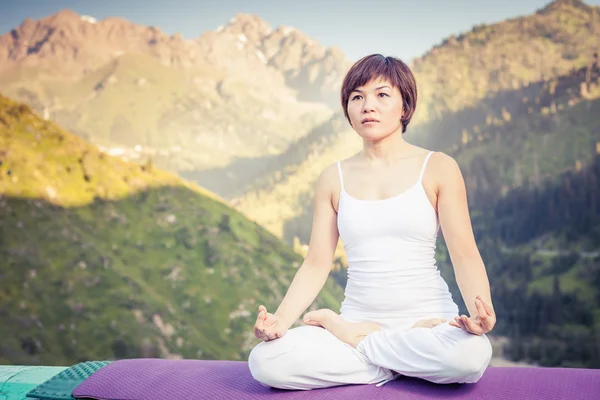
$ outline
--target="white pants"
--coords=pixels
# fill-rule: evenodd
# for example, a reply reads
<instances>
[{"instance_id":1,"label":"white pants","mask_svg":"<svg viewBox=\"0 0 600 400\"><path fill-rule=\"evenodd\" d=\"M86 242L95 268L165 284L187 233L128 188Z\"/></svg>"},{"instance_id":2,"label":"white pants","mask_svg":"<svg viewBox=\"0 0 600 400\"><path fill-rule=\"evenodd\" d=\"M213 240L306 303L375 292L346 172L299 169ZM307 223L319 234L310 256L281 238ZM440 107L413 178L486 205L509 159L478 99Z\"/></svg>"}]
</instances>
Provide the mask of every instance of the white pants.
<instances>
[{"instance_id":1,"label":"white pants","mask_svg":"<svg viewBox=\"0 0 600 400\"><path fill-rule=\"evenodd\" d=\"M416 377L437 383L473 383L478 381L486 370L492 355L491 345L486 335L478 336L452 326L447 322L432 328L407 328L406 325L383 329L369 334L355 348L341 341L323 327L303 326L291 329L282 338L258 344L250 353L248 362L251 373L255 380L273 388L305 390L351 384L365 384L384 383L400 375Z\"/></svg>"}]
</instances>

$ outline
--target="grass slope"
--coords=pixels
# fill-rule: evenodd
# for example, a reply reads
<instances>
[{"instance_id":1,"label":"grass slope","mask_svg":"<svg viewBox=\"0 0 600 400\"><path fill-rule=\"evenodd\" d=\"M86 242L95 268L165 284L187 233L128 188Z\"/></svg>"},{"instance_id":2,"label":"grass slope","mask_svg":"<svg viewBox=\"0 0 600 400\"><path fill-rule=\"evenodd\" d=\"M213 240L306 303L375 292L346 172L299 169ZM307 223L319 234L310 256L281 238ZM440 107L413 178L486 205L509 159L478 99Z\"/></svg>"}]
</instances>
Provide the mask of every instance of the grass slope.
<instances>
[{"instance_id":1,"label":"grass slope","mask_svg":"<svg viewBox=\"0 0 600 400\"><path fill-rule=\"evenodd\" d=\"M149 165L141 166L106 156L77 137L34 115L28 107L0 97L0 279L2 283L0 290L0 364L68 365L83 360L147 356L216 359L244 359L252 346L257 343L252 331L256 308L262 303L275 310L302 259L273 235L229 207L212 194ZM342 295L340 287L330 280L313 306L337 308Z\"/></svg>"}]
</instances>

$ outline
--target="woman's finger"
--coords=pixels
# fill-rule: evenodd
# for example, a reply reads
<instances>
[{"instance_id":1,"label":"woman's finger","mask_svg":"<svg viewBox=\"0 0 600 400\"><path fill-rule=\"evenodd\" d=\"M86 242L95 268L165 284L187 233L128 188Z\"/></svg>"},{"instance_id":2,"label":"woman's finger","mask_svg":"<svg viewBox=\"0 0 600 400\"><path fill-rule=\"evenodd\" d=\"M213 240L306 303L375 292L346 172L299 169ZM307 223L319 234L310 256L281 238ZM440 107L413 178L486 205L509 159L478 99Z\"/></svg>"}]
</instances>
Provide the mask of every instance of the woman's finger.
<instances>
[{"instance_id":1,"label":"woman's finger","mask_svg":"<svg viewBox=\"0 0 600 400\"><path fill-rule=\"evenodd\" d=\"M460 328L462 327L458 324L457 320L457 317L454 318L454 319L449 322L449 325Z\"/></svg>"},{"instance_id":2,"label":"woman's finger","mask_svg":"<svg viewBox=\"0 0 600 400\"><path fill-rule=\"evenodd\" d=\"M464 324L460 317L455 317L454 322L457 325L454 325L468 332L468 330Z\"/></svg>"},{"instance_id":3,"label":"woman's finger","mask_svg":"<svg viewBox=\"0 0 600 400\"><path fill-rule=\"evenodd\" d=\"M255 335L259 336L258 335L263 331L261 324L260 326L260 321L258 318L257 320L254 327Z\"/></svg>"},{"instance_id":4,"label":"woman's finger","mask_svg":"<svg viewBox=\"0 0 600 400\"><path fill-rule=\"evenodd\" d=\"M470 320L466 315L461 315L460 319L465 328L469 333L473 333L472 331L472 327L470 324L471 321Z\"/></svg>"},{"instance_id":5,"label":"woman's finger","mask_svg":"<svg viewBox=\"0 0 600 400\"><path fill-rule=\"evenodd\" d=\"M268 329L268 328L265 330L265 334L269 341L272 340L274 340L278 338L278 331L274 329Z\"/></svg>"},{"instance_id":6,"label":"woman's finger","mask_svg":"<svg viewBox=\"0 0 600 400\"><path fill-rule=\"evenodd\" d=\"M454 321L450 321L449 324L450 326L454 326L455 327L460 328L462 329L460 325L455 321L453 320Z\"/></svg>"},{"instance_id":7,"label":"woman's finger","mask_svg":"<svg viewBox=\"0 0 600 400\"><path fill-rule=\"evenodd\" d=\"M477 324L470 319L465 316L463 316L463 321L471 333L479 335L483 333L481 326Z\"/></svg>"},{"instance_id":8,"label":"woman's finger","mask_svg":"<svg viewBox=\"0 0 600 400\"><path fill-rule=\"evenodd\" d=\"M263 321L259 316L255 324L255 330L259 332L264 332L265 330L264 323L263 325Z\"/></svg>"},{"instance_id":9,"label":"woman's finger","mask_svg":"<svg viewBox=\"0 0 600 400\"><path fill-rule=\"evenodd\" d=\"M495 324L493 317L489 316L488 316L483 320L482 321L482 325L485 329L487 332L491 331Z\"/></svg>"},{"instance_id":10,"label":"woman's finger","mask_svg":"<svg viewBox=\"0 0 600 400\"><path fill-rule=\"evenodd\" d=\"M269 340L269 334L267 329L265 328L264 328L260 330L260 339L264 340L265 341Z\"/></svg>"},{"instance_id":11,"label":"woman's finger","mask_svg":"<svg viewBox=\"0 0 600 400\"><path fill-rule=\"evenodd\" d=\"M259 308L259 310L257 318L255 325L255 334L257 337L263 333L265 328L264 323L264 321L266 317L266 309L262 304Z\"/></svg>"},{"instance_id":12,"label":"woman's finger","mask_svg":"<svg viewBox=\"0 0 600 400\"><path fill-rule=\"evenodd\" d=\"M481 301L481 302L484 307L484 309L489 316L493 316L494 315L494 311L492 306L486 302L479 296L476 297Z\"/></svg>"},{"instance_id":13,"label":"woman's finger","mask_svg":"<svg viewBox=\"0 0 600 400\"><path fill-rule=\"evenodd\" d=\"M487 317L487 311L486 311L482 301L478 298L476 298L475 301L476 308L478 312L480 318L484 318Z\"/></svg>"},{"instance_id":14,"label":"woman's finger","mask_svg":"<svg viewBox=\"0 0 600 400\"><path fill-rule=\"evenodd\" d=\"M467 321L470 319L465 315L461 315L459 320L460 322L464 327L467 332L470 332L469 326L467 325Z\"/></svg>"},{"instance_id":15,"label":"woman's finger","mask_svg":"<svg viewBox=\"0 0 600 400\"><path fill-rule=\"evenodd\" d=\"M257 337L259 339L264 340L265 337L264 330L257 328L255 328L255 337Z\"/></svg>"},{"instance_id":16,"label":"woman's finger","mask_svg":"<svg viewBox=\"0 0 600 400\"><path fill-rule=\"evenodd\" d=\"M275 323L275 320L272 315L265 312L264 315L263 321L263 325L265 328L269 327Z\"/></svg>"}]
</instances>

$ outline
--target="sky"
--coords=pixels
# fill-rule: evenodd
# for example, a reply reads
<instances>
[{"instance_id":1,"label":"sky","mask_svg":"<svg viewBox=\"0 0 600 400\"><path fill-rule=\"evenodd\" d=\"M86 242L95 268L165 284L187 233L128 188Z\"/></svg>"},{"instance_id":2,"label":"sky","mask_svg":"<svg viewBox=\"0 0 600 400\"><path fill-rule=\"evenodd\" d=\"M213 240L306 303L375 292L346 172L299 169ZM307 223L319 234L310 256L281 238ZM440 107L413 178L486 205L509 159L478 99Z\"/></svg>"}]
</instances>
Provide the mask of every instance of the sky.
<instances>
[{"instance_id":1,"label":"sky","mask_svg":"<svg viewBox=\"0 0 600 400\"><path fill-rule=\"evenodd\" d=\"M82 15L88 15L100 20L110 16L119 16L136 23L156 27L168 34L180 33L186 39L197 38L204 32L225 24L237 13L257 14L274 28L283 25L295 27L327 47L338 46L353 63L365 55L376 53L398 57L406 61L422 55L450 35L467 32L475 25L483 23L489 24L512 18L531 14L549 4L551 0L319 0L92 0L0 0L0 34L4 34L22 23L25 18L38 19L68 8ZM600 5L600 0L584 0L587 5Z\"/></svg>"}]
</instances>

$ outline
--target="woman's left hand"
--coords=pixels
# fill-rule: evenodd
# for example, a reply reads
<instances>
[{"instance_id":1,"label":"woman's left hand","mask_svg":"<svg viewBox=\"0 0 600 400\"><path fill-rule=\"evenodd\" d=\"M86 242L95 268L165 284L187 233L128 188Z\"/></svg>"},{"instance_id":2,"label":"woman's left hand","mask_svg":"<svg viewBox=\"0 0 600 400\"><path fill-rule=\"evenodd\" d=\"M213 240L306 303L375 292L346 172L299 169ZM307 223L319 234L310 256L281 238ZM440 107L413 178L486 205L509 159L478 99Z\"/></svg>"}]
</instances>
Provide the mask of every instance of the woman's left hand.
<instances>
[{"instance_id":1,"label":"woman's left hand","mask_svg":"<svg viewBox=\"0 0 600 400\"><path fill-rule=\"evenodd\" d=\"M493 328L496 322L496 316L491 306L485 302L477 295L475 302L478 314L469 318L465 315L458 316L454 318L454 321L450 321L449 325L455 326L473 334L480 335L490 332Z\"/></svg>"}]
</instances>

